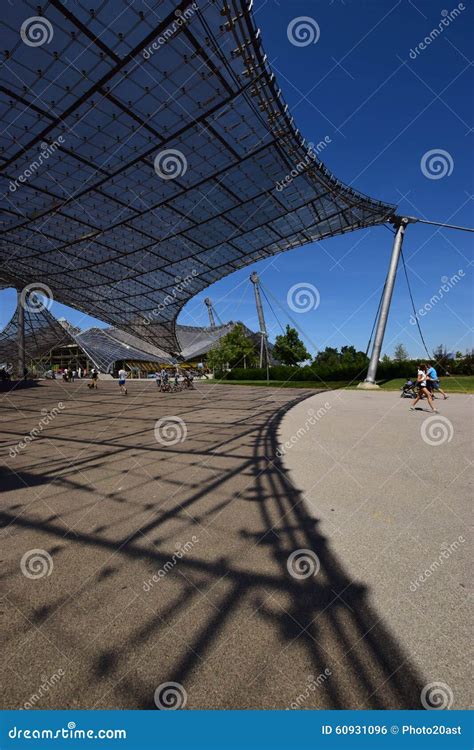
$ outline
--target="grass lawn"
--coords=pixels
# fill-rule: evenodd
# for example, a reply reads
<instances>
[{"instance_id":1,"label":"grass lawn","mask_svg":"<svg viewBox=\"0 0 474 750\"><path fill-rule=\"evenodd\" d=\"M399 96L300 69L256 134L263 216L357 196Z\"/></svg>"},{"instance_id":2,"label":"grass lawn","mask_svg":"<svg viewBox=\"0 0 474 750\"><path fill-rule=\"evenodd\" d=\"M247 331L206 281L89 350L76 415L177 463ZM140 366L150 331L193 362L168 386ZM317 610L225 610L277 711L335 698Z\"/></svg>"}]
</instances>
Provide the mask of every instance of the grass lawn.
<instances>
[{"instance_id":1,"label":"grass lawn","mask_svg":"<svg viewBox=\"0 0 474 750\"><path fill-rule=\"evenodd\" d=\"M339 388L357 388L357 382L351 383L344 381L329 381L325 382L317 381L278 381L276 380L269 383L269 387L284 387L319 389L326 388L332 389ZM474 376L453 376L441 378L441 386L444 391L448 393L474 393ZM378 381L382 390L399 391L401 387L407 380L400 378L387 381ZM227 385L267 386L266 381L229 380L225 380L220 383Z\"/></svg>"}]
</instances>

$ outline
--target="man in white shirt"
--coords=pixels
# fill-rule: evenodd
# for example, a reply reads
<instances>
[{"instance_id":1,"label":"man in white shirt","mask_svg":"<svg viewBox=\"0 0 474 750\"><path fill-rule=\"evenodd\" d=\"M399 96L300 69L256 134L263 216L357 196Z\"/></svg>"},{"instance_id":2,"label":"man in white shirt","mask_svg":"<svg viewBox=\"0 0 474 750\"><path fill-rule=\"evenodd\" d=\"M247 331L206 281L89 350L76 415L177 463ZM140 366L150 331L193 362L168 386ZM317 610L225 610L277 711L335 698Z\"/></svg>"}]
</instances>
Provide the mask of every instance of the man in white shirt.
<instances>
[{"instance_id":1,"label":"man in white shirt","mask_svg":"<svg viewBox=\"0 0 474 750\"><path fill-rule=\"evenodd\" d=\"M127 395L126 380L127 374L125 370L124 369L120 369L118 373L119 383L120 390L123 395Z\"/></svg>"}]
</instances>

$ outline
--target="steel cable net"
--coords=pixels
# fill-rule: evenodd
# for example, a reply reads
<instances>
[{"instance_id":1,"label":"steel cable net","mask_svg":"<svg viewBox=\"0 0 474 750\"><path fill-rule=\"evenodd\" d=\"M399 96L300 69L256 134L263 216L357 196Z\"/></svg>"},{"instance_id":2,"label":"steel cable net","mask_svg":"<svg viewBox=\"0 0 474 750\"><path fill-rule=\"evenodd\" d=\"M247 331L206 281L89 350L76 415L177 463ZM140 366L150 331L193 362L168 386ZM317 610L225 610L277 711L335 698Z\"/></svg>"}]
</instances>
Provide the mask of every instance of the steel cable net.
<instances>
[{"instance_id":1,"label":"steel cable net","mask_svg":"<svg viewBox=\"0 0 474 750\"><path fill-rule=\"evenodd\" d=\"M25 304L24 313L24 359L27 364L45 357L53 348L74 343L74 339L71 333L66 329L45 309L35 310ZM13 371L18 357L18 346L17 342L19 323L19 307L4 330L0 332L0 366Z\"/></svg>"},{"instance_id":2,"label":"steel cable net","mask_svg":"<svg viewBox=\"0 0 474 750\"><path fill-rule=\"evenodd\" d=\"M384 222L394 213L394 207L371 199L341 184L316 157L294 125L263 52L249 3L244 0L179 2L152 0L146 5L115 0L79 0L69 3L52 0L40 6L25 0L3 6L5 54L0 68L2 212L0 270L4 285L48 284L56 300L94 316L172 352L179 352L176 316L190 298L218 279L255 261L316 240ZM278 187L290 174L294 175L282 190Z\"/></svg>"}]
</instances>

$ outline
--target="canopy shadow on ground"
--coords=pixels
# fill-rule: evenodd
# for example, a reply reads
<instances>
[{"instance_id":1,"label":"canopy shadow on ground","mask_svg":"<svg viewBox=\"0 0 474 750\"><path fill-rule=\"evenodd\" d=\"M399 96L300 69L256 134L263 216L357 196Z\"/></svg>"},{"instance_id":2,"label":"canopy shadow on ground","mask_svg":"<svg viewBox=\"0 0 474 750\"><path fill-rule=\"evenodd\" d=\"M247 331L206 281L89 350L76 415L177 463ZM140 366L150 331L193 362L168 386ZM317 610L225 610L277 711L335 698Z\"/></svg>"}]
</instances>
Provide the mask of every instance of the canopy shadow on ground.
<instances>
[{"instance_id":1,"label":"canopy shadow on ground","mask_svg":"<svg viewBox=\"0 0 474 750\"><path fill-rule=\"evenodd\" d=\"M111 387L101 407L110 415L108 438L101 452L89 421L90 442L76 430L74 440L94 447L93 455L84 456L74 481L49 473L38 457L34 470L18 466L10 479L7 508L1 513L2 537L11 541L7 555L10 588L4 600L12 618L7 617L4 670L21 671L19 651L26 651L35 663L34 675L53 673L59 652L65 660L67 675L58 694L50 693L41 707L154 708L154 690L167 681L180 682L187 692L189 708L284 708L296 703L303 708L419 708L423 679L391 632L382 612L374 611L364 582L351 580L319 529L319 520L309 514L300 491L292 484L277 453L279 424L287 409L315 392L283 390L272 396L250 388L205 386L200 395L156 402L156 392L148 389L139 408L129 406L134 416L118 443L111 441L118 398ZM129 454L134 454L140 438L144 444L139 449L133 487L123 488L119 505L110 505L113 494L94 504L86 479L99 483L98 470L116 478ZM145 443L157 415L166 412L171 403L189 426L186 442L168 448ZM44 548L52 556L55 571L44 582L29 581L18 571L20 554L32 547ZM287 557L297 549L311 550L319 558L319 573L303 580L291 576ZM200 541L146 591L144 583L170 563L177 540L190 539L193 533ZM2 700L16 708L38 686L33 674ZM30 494L42 487L59 490L47 499L51 512ZM62 442L71 426L54 426ZM44 639L50 644L45 653L33 647ZM10 629L17 620L21 623L18 631ZM157 503L150 493L156 489L159 495ZM79 508L79 520L70 518Z\"/></svg>"}]
</instances>

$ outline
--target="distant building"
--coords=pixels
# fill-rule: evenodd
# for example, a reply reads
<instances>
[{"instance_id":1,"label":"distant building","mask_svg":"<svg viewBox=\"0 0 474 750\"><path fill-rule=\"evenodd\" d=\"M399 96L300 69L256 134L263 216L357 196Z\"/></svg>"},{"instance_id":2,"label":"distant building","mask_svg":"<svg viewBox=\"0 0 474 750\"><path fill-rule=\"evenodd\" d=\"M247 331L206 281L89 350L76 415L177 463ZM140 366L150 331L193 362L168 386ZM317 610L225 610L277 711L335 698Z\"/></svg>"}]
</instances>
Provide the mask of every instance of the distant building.
<instances>
[{"instance_id":1,"label":"distant building","mask_svg":"<svg viewBox=\"0 0 474 750\"><path fill-rule=\"evenodd\" d=\"M89 371L95 366L101 373L114 374L123 366L132 376L145 377L164 366L172 366L178 362L196 366L205 360L208 352L218 341L235 327L236 323L231 322L215 327L176 326L176 334L181 347L179 356L174 357L158 347L135 336L113 327L103 328L93 327L82 331L63 318L57 320L46 308L36 312L25 310L25 361L29 371L39 376L51 370L58 371L69 368ZM18 311L0 334L0 365L12 370L17 357ZM244 327L247 333L258 344L259 335Z\"/></svg>"}]
</instances>

